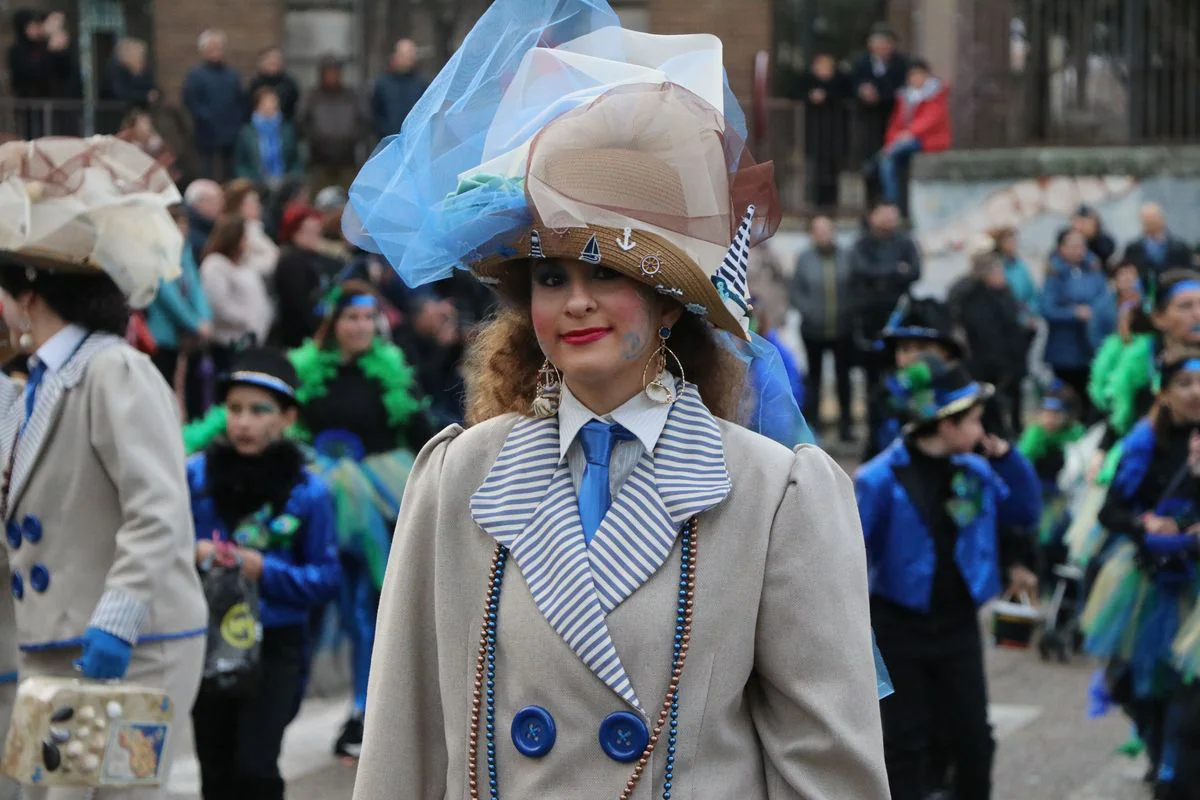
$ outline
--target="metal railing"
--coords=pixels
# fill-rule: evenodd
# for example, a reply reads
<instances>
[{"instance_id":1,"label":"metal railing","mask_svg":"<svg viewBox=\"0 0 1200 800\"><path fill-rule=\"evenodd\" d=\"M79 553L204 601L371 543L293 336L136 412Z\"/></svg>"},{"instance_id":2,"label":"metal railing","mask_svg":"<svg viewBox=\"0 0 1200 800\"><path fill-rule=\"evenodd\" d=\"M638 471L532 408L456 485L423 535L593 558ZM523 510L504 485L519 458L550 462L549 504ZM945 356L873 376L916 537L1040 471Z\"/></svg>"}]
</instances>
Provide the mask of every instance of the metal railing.
<instances>
[{"instance_id":1,"label":"metal railing","mask_svg":"<svg viewBox=\"0 0 1200 800\"><path fill-rule=\"evenodd\" d=\"M130 107L123 103L106 101L90 102L80 99L65 99L55 98L35 99L0 97L0 133L24 139L36 138L44 136L83 136L116 133Z\"/></svg>"}]
</instances>

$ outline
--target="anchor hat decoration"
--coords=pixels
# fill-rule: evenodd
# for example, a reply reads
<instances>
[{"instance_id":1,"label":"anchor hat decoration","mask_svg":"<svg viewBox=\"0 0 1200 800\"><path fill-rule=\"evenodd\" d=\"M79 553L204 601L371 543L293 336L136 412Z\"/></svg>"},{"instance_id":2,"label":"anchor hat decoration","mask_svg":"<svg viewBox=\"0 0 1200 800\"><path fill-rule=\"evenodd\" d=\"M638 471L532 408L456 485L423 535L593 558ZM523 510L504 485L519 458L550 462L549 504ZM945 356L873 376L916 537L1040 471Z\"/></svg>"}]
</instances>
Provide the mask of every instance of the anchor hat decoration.
<instances>
[{"instance_id":1,"label":"anchor hat decoration","mask_svg":"<svg viewBox=\"0 0 1200 800\"><path fill-rule=\"evenodd\" d=\"M13 141L0 145L0 255L33 269L70 273L103 272L109 276L134 308L143 308L152 301L161 282L179 277L183 238L167 209L182 198L166 170L134 144L109 136L85 138L49 137L32 141Z\"/></svg>"},{"instance_id":2,"label":"anchor hat decoration","mask_svg":"<svg viewBox=\"0 0 1200 800\"><path fill-rule=\"evenodd\" d=\"M352 185L344 230L362 248L385 255L410 286L446 277L454 267L467 269L510 299L527 298L530 260L557 258L604 265L659 291L737 338L748 339L746 271L750 247L769 237L778 225L779 213L771 163L756 164L745 149L745 120L723 76L721 41L709 35L659 36L623 30L606 4L575 3L576 13L563 20L547 10L554 4L532 3L529 37L512 35L516 20L506 20L507 54L475 36L494 36L486 14L461 47L473 63L499 63L499 78L482 78L464 89L463 65L453 59L406 121L401 133L380 147ZM527 13L515 4L503 4L506 15ZM494 57L480 62L477 51L491 49ZM469 122L483 129L470 133Z\"/></svg>"}]
</instances>

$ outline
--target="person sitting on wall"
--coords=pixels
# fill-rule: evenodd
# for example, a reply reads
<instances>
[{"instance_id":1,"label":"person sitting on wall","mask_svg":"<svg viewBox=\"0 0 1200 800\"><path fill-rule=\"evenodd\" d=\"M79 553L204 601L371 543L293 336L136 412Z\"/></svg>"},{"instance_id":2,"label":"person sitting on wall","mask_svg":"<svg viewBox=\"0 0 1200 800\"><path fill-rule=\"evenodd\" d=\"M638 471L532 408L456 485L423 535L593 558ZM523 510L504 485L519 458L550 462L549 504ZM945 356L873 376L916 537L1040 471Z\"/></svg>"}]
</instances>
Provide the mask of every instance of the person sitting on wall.
<instances>
[{"instance_id":1,"label":"person sitting on wall","mask_svg":"<svg viewBox=\"0 0 1200 800\"><path fill-rule=\"evenodd\" d=\"M928 62L915 58L909 65L906 87L899 93L887 130L884 147L875 158L884 202L897 204L901 203L900 171L906 167L913 154L938 152L950 149L951 133L948 103L949 85L932 74Z\"/></svg>"}]
</instances>

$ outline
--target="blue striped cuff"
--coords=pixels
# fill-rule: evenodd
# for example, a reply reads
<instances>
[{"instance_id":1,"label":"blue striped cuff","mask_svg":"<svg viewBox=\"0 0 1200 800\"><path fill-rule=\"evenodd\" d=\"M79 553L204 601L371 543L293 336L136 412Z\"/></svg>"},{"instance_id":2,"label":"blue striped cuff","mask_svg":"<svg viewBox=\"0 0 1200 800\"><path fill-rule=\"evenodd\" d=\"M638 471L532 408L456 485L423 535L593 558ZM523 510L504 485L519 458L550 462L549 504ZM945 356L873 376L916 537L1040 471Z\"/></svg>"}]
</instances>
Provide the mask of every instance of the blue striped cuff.
<instances>
[{"instance_id":1,"label":"blue striped cuff","mask_svg":"<svg viewBox=\"0 0 1200 800\"><path fill-rule=\"evenodd\" d=\"M140 630L148 615L148 606L121 590L112 589L105 591L92 616L88 626L105 631L131 644L136 644Z\"/></svg>"}]
</instances>

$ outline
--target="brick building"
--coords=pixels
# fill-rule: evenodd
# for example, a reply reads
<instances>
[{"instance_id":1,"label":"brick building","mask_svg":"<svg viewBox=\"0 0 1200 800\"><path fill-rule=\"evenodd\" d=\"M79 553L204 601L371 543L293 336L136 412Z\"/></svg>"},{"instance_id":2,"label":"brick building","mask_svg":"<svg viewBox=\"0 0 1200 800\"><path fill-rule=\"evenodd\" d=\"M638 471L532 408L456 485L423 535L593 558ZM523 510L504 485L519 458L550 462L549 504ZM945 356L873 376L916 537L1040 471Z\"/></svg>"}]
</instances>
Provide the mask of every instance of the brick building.
<instances>
[{"instance_id":1,"label":"brick building","mask_svg":"<svg viewBox=\"0 0 1200 800\"><path fill-rule=\"evenodd\" d=\"M228 59L245 76L254 71L258 53L266 47L283 44L291 67L303 84L315 79L315 62L328 52L346 59L348 79L361 84L382 69L392 41L406 32L418 41L429 73L435 71L440 55L433 24L409 4L372 0L112 0L9 0L10 10L22 7L65 12L79 55L87 94L91 98L98 96L100 76L116 42L123 36L134 36L148 41L157 79L167 104L177 103L184 75L196 59L197 36L207 27L222 27L228 34ZM739 96L749 99L755 52L771 45L771 0L616 0L613 4L627 26L656 33L715 33L724 39L731 82ZM484 0L467 0L457 27L459 37L477 16ZM1 94L9 94L7 76Z\"/></svg>"}]
</instances>

